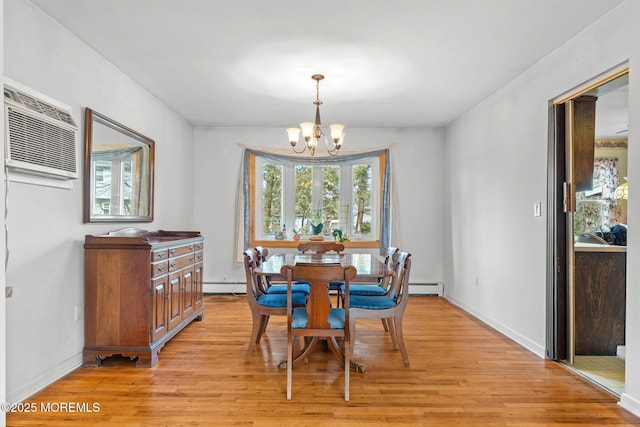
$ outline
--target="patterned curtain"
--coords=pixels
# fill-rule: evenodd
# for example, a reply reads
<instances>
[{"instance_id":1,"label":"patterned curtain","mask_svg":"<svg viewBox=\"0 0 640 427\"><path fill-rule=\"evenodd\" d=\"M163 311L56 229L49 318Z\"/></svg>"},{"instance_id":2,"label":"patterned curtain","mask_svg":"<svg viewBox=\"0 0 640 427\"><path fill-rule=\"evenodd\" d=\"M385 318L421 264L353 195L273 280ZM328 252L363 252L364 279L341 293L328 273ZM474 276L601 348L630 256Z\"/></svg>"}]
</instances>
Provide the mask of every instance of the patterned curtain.
<instances>
[{"instance_id":1,"label":"patterned curtain","mask_svg":"<svg viewBox=\"0 0 640 427\"><path fill-rule=\"evenodd\" d=\"M585 194L578 195L577 207L574 219L574 233L578 234L588 232L599 231L603 225L610 227L621 222L622 216L619 201L614 198L615 191L619 184L617 168L617 158L596 158L594 161L593 184L594 189L601 187L603 192L588 196Z\"/></svg>"},{"instance_id":2,"label":"patterned curtain","mask_svg":"<svg viewBox=\"0 0 640 427\"><path fill-rule=\"evenodd\" d=\"M597 158L594 162L593 183L594 187L602 187L603 190L601 198L604 199L613 199L615 191L619 184L617 168L617 158Z\"/></svg>"}]
</instances>

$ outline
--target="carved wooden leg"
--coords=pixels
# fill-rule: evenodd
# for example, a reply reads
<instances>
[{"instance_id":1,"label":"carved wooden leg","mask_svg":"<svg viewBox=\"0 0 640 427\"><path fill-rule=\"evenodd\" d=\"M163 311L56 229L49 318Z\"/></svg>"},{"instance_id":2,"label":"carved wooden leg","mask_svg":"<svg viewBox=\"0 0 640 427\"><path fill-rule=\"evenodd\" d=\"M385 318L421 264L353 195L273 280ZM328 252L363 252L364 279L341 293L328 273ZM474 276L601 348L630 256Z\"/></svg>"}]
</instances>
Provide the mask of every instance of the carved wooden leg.
<instances>
[{"instance_id":1,"label":"carved wooden leg","mask_svg":"<svg viewBox=\"0 0 640 427\"><path fill-rule=\"evenodd\" d=\"M402 324L402 313L398 314L394 321L396 335L397 337L397 342L399 346L400 351L402 355L404 364L405 366L409 366L410 364L406 348L404 342Z\"/></svg>"}]
</instances>

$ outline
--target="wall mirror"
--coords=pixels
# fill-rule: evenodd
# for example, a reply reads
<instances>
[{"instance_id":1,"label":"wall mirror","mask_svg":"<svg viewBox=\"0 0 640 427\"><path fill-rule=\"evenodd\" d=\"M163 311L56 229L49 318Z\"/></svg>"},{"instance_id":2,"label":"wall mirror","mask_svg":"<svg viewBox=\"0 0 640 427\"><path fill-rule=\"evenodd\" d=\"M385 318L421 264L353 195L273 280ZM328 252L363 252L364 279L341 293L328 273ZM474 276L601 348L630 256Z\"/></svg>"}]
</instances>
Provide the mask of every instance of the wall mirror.
<instances>
[{"instance_id":1,"label":"wall mirror","mask_svg":"<svg viewBox=\"0 0 640 427\"><path fill-rule=\"evenodd\" d=\"M154 166L154 141L147 137L93 110L86 108L85 115L85 152L84 175L84 222L151 222L153 218Z\"/></svg>"}]
</instances>

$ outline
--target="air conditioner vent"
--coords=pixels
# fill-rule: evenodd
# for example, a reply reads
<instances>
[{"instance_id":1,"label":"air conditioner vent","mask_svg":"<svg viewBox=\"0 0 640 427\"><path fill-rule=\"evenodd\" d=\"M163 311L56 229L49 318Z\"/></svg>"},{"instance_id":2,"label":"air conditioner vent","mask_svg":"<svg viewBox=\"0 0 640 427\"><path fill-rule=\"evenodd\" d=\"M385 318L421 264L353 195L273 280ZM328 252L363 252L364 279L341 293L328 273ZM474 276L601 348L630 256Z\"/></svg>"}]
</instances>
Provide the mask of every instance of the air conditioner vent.
<instances>
[{"instance_id":1,"label":"air conditioner vent","mask_svg":"<svg viewBox=\"0 0 640 427\"><path fill-rule=\"evenodd\" d=\"M77 128L68 108L62 108L29 93L6 86L4 90L5 98L5 114L6 136L5 163L11 171L38 175L58 179L70 179L79 177L77 169L76 140Z\"/></svg>"},{"instance_id":2,"label":"air conditioner vent","mask_svg":"<svg viewBox=\"0 0 640 427\"><path fill-rule=\"evenodd\" d=\"M38 112L55 120L63 122L75 127L76 125L71 116L68 112L61 109L27 94L17 91L5 88L5 98L11 99L16 103L24 106L35 112Z\"/></svg>"}]
</instances>

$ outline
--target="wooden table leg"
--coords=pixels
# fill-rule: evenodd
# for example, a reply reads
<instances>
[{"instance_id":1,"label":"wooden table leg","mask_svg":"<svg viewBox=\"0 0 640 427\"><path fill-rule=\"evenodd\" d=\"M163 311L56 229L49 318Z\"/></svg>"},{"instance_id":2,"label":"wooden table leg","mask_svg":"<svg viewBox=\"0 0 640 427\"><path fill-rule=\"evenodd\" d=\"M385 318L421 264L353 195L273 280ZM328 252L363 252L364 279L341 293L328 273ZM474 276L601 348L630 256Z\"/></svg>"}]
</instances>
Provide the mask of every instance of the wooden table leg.
<instances>
[{"instance_id":1,"label":"wooden table leg","mask_svg":"<svg viewBox=\"0 0 640 427\"><path fill-rule=\"evenodd\" d=\"M344 365L345 361L344 350L342 346L338 345L336 337L329 337L328 344L329 348L339 361ZM350 359L350 369L358 373L365 373L365 367L357 363Z\"/></svg>"}]
</instances>

